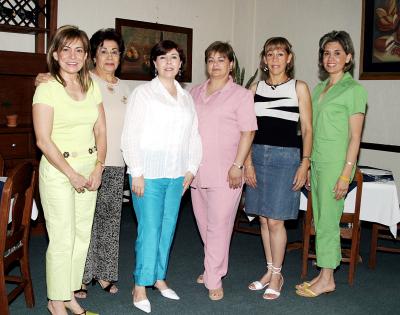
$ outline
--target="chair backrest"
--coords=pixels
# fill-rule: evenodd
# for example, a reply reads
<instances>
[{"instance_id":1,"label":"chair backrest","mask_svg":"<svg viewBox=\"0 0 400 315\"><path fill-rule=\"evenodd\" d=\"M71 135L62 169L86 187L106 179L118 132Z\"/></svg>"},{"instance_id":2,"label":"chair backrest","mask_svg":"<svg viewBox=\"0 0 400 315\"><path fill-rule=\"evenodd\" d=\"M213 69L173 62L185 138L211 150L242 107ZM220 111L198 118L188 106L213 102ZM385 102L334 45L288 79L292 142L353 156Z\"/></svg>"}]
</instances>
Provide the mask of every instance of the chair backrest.
<instances>
[{"instance_id":1,"label":"chair backrest","mask_svg":"<svg viewBox=\"0 0 400 315\"><path fill-rule=\"evenodd\" d=\"M0 205L0 257L4 258L5 267L13 260L12 254L14 250L28 243L29 236L30 220L32 208L33 196L35 180L35 171L32 164L28 162L24 162L12 169L4 185ZM12 219L11 223L9 223L10 210Z\"/></svg>"},{"instance_id":2,"label":"chair backrest","mask_svg":"<svg viewBox=\"0 0 400 315\"><path fill-rule=\"evenodd\" d=\"M363 182L363 177L361 171L357 168L354 176L353 181L356 182L356 188L357 186L356 195L354 209L354 213L343 213L340 222L350 224L352 229L345 228L341 228L341 236L348 239L352 238L355 234L355 229L360 229L360 219L359 221L360 214L361 202Z\"/></svg>"},{"instance_id":3,"label":"chair backrest","mask_svg":"<svg viewBox=\"0 0 400 315\"><path fill-rule=\"evenodd\" d=\"M1 154L0 155L0 176L3 176L4 172L4 160Z\"/></svg>"}]
</instances>

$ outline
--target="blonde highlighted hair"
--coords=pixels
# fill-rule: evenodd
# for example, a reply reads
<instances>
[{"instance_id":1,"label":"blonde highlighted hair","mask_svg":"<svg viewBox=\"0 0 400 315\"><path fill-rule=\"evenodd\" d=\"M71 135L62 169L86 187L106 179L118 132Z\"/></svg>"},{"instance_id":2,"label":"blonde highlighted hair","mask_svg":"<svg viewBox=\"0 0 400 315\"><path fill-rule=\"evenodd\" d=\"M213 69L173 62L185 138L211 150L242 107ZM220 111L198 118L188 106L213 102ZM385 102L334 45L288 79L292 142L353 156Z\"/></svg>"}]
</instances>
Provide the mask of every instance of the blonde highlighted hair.
<instances>
[{"instance_id":1,"label":"blonde highlighted hair","mask_svg":"<svg viewBox=\"0 0 400 315\"><path fill-rule=\"evenodd\" d=\"M53 56L54 52L60 53L63 48L74 41L79 40L82 42L84 52L88 55L87 56L82 67L78 73L78 78L83 92L87 92L91 86L92 82L91 78L89 74L90 60L90 46L88 37L86 33L75 26L71 25L66 25L57 29L56 33L52 39L47 55L47 63L49 71L54 78L64 86L66 86L65 79L61 76L60 71L60 66L58 61Z\"/></svg>"}]
</instances>

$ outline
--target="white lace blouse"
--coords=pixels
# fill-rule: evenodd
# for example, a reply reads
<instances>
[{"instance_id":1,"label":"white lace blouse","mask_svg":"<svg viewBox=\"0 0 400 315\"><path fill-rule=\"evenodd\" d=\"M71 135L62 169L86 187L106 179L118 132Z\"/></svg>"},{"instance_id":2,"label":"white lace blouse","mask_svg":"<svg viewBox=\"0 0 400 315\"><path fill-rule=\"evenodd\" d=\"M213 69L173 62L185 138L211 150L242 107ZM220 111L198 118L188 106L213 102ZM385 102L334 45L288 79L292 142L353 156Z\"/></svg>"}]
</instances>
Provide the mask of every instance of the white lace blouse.
<instances>
[{"instance_id":1,"label":"white lace blouse","mask_svg":"<svg viewBox=\"0 0 400 315\"><path fill-rule=\"evenodd\" d=\"M190 94L186 91L175 81L177 92L177 98L172 97L157 77L151 81L139 86L130 95L122 133L121 146L124 159L128 167L128 173L133 177L143 176L148 179L163 178L176 178L184 175L188 171L195 175L199 166L202 156L201 140L198 131L198 122L193 100Z\"/></svg>"}]
</instances>

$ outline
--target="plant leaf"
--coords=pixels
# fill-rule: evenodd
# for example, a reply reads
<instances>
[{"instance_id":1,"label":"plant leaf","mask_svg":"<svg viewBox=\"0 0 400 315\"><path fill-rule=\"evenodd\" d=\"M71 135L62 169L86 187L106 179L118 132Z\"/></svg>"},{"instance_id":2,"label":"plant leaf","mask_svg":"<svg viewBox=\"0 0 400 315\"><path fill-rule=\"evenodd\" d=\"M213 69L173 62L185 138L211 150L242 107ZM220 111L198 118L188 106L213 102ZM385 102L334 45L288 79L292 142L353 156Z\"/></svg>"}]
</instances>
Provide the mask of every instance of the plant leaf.
<instances>
[{"instance_id":1,"label":"plant leaf","mask_svg":"<svg viewBox=\"0 0 400 315\"><path fill-rule=\"evenodd\" d=\"M247 90L256 78L258 73L258 69L256 69L256 70L252 77L250 77L247 83L246 82L245 88L247 88Z\"/></svg>"}]
</instances>

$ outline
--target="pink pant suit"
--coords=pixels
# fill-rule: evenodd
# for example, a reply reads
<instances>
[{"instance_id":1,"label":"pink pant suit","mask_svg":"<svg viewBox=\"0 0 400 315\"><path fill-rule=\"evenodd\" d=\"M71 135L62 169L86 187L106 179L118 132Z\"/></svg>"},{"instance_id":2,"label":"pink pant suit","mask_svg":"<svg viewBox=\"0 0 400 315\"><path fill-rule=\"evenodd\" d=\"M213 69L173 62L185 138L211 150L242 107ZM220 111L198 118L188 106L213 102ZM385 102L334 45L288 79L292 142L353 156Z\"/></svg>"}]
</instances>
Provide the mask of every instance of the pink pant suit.
<instances>
[{"instance_id":1,"label":"pink pant suit","mask_svg":"<svg viewBox=\"0 0 400 315\"><path fill-rule=\"evenodd\" d=\"M257 125L252 92L232 82L231 77L225 87L209 96L206 96L206 89L208 81L192 89L191 93L194 99L199 122L199 132L202 140L203 156L199 169L191 187L191 193L194 212L204 246L204 284L209 289L216 289L222 287L221 278L226 275L228 267L229 248L236 212L241 195L242 189L231 189L227 180L229 170L235 160L242 131L252 131L257 129Z\"/></svg>"}]
</instances>

